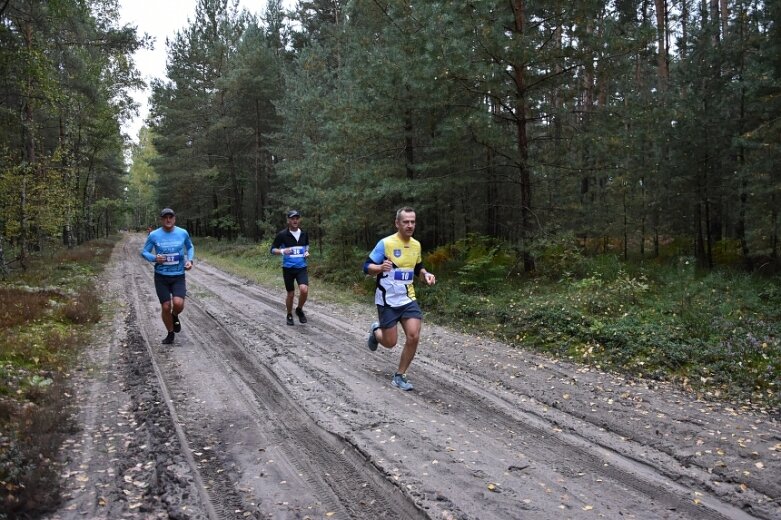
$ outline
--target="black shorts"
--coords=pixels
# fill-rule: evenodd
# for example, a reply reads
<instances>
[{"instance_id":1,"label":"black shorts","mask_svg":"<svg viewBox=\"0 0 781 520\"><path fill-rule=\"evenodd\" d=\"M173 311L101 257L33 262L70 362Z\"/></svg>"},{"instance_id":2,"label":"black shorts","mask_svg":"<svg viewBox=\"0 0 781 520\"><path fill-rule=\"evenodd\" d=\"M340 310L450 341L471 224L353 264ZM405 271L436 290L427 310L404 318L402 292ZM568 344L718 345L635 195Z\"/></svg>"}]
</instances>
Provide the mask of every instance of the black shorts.
<instances>
[{"instance_id":1,"label":"black shorts","mask_svg":"<svg viewBox=\"0 0 781 520\"><path fill-rule=\"evenodd\" d=\"M154 278L156 292L160 302L163 303L170 300L172 296L184 298L186 297L186 288L185 275L180 275L168 276L155 273Z\"/></svg>"},{"instance_id":2,"label":"black shorts","mask_svg":"<svg viewBox=\"0 0 781 520\"><path fill-rule=\"evenodd\" d=\"M409 318L413 318L422 320L423 314L416 300L411 301L411 302L400 307L396 307L377 305L380 328L386 329L394 327L401 320Z\"/></svg>"},{"instance_id":3,"label":"black shorts","mask_svg":"<svg viewBox=\"0 0 781 520\"><path fill-rule=\"evenodd\" d=\"M283 276L285 287L288 292L294 291L294 282L297 282L299 286L302 285L308 285L308 278L307 267L302 268L283 268Z\"/></svg>"}]
</instances>

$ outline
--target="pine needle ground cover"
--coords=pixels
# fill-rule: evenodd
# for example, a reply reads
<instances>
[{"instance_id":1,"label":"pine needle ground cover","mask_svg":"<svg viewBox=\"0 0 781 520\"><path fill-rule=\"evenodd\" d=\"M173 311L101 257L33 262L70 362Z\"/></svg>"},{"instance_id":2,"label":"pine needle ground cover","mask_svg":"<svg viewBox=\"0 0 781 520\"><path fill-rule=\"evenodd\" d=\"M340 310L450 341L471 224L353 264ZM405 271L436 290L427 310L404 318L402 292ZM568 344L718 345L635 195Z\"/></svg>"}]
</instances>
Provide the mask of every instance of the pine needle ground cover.
<instances>
[{"instance_id":1,"label":"pine needle ground cover","mask_svg":"<svg viewBox=\"0 0 781 520\"><path fill-rule=\"evenodd\" d=\"M438 284L416 291L428 320L501 340L515 347L539 351L555 357L631 376L675 383L706 398L728 399L776 413L781 405L781 279L726 269L699 271L691 258L683 257L657 262L623 262L612 255L585 257L574 248L557 245L537 252L538 273L531 277L518 273L519 263L516 253L486 238L472 237L432 251L423 259L429 269L437 275ZM310 259L311 297L367 303L375 285L373 279L362 275L361 268L366 252L341 250L337 252L326 251ZM199 250L221 266L263 283L280 284L279 259L268 254L268 245L239 244L211 241Z\"/></svg>"},{"instance_id":2,"label":"pine needle ground cover","mask_svg":"<svg viewBox=\"0 0 781 520\"><path fill-rule=\"evenodd\" d=\"M114 245L115 240L95 240L75 248L33 258L26 270L13 271L8 278L0 283L0 377L0 518L39 514L52 508L58 500L58 472L55 460L61 443L72 427L69 421L71 405L67 387L68 374L78 357L79 351L90 339L89 335L100 316L99 301L95 287L95 277L107 260Z\"/></svg>"}]
</instances>

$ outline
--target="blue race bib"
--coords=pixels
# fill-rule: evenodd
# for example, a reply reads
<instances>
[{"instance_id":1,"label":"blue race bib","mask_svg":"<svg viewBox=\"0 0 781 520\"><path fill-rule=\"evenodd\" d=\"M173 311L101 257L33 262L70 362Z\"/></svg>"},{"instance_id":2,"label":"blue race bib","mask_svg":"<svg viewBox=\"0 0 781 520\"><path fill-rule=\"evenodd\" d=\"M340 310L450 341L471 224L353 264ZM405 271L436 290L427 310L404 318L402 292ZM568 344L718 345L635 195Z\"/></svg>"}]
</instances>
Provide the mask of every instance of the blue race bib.
<instances>
[{"instance_id":1,"label":"blue race bib","mask_svg":"<svg viewBox=\"0 0 781 520\"><path fill-rule=\"evenodd\" d=\"M414 278L414 270L410 269L394 269L391 274L392 279L397 282L404 284L409 284L413 282Z\"/></svg>"}]
</instances>

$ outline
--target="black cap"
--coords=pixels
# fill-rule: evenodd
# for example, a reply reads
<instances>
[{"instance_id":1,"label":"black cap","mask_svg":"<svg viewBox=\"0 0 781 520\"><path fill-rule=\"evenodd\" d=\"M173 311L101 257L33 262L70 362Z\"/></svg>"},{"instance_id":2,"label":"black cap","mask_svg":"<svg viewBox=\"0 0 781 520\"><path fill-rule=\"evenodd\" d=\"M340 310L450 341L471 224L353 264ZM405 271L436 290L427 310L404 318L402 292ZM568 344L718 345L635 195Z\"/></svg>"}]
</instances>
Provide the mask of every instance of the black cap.
<instances>
[{"instance_id":1,"label":"black cap","mask_svg":"<svg viewBox=\"0 0 781 520\"><path fill-rule=\"evenodd\" d=\"M169 215L175 216L175 212L170 208L165 208L161 211L160 216L163 217Z\"/></svg>"},{"instance_id":2,"label":"black cap","mask_svg":"<svg viewBox=\"0 0 781 520\"><path fill-rule=\"evenodd\" d=\"M287 218L292 218L297 216L300 217L300 214L298 210L291 210L287 212Z\"/></svg>"}]
</instances>

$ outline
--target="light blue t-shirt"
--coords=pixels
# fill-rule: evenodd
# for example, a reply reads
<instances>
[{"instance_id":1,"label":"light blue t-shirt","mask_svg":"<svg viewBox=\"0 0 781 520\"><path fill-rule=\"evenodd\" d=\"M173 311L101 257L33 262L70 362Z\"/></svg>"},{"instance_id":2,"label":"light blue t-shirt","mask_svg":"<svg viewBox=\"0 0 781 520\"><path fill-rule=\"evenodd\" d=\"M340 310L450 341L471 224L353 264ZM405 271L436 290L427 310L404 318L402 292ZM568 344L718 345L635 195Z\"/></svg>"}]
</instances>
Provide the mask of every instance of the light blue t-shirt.
<instances>
[{"instance_id":1,"label":"light blue t-shirt","mask_svg":"<svg viewBox=\"0 0 781 520\"><path fill-rule=\"evenodd\" d=\"M155 262L157 253L167 257L162 264L155 263L155 272L162 275L170 276L181 275L185 273L184 264L194 259L194 247L187 231L175 226L170 232L161 227L151 232L148 236L145 244L141 252L141 256L151 262Z\"/></svg>"}]
</instances>

